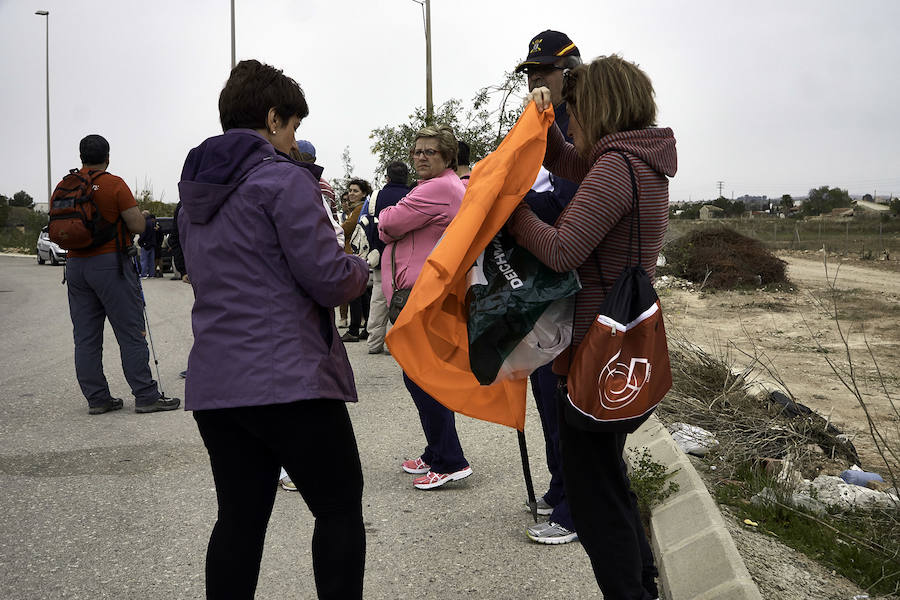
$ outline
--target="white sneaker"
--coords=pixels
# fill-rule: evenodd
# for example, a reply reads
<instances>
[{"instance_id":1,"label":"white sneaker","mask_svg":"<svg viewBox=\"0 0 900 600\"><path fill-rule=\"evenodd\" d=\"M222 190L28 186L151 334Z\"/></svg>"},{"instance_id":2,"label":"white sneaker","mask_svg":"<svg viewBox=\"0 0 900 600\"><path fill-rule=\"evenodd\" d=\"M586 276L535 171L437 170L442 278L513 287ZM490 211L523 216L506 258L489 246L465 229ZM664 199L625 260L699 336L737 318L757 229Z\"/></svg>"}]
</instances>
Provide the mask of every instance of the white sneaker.
<instances>
[{"instance_id":1,"label":"white sneaker","mask_svg":"<svg viewBox=\"0 0 900 600\"><path fill-rule=\"evenodd\" d=\"M548 522L546 523L541 523L526 527L526 535L534 542L545 544L563 544L571 542L577 539L577 534L554 522Z\"/></svg>"},{"instance_id":2,"label":"white sneaker","mask_svg":"<svg viewBox=\"0 0 900 600\"><path fill-rule=\"evenodd\" d=\"M285 477L280 479L280 484L283 489L287 491L298 491L296 486L289 477Z\"/></svg>"}]
</instances>

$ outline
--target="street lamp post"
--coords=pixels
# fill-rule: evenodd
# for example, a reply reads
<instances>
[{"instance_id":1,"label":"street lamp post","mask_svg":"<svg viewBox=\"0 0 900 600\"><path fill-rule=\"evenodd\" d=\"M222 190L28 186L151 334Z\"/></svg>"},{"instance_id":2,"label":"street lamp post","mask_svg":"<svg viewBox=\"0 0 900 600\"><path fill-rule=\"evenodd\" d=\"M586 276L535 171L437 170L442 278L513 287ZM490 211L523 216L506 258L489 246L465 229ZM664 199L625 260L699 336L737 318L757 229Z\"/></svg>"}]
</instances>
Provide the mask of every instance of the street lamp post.
<instances>
[{"instance_id":1,"label":"street lamp post","mask_svg":"<svg viewBox=\"0 0 900 600\"><path fill-rule=\"evenodd\" d=\"M46 130L47 140L46 144L47 154L47 194L48 210L52 193L51 164L50 125L50 105L49 82L49 11L43 10L35 11L36 15L45 17L45 79L46 101Z\"/></svg>"},{"instance_id":2,"label":"street lamp post","mask_svg":"<svg viewBox=\"0 0 900 600\"><path fill-rule=\"evenodd\" d=\"M236 64L235 41L235 5L234 0L231 0L231 68L233 69Z\"/></svg>"}]
</instances>

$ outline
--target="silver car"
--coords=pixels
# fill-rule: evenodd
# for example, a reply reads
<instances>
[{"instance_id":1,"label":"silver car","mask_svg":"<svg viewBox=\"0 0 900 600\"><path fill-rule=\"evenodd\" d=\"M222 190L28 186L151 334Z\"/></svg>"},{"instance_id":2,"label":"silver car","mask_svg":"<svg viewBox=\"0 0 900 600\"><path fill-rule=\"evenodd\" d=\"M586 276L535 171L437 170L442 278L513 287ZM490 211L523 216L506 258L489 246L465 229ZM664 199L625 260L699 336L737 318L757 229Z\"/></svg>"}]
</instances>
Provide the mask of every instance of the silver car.
<instances>
[{"instance_id":1,"label":"silver car","mask_svg":"<svg viewBox=\"0 0 900 600\"><path fill-rule=\"evenodd\" d=\"M67 255L67 250L61 248L55 243L50 240L47 226L42 228L37 241L37 262L42 265L48 261L54 266L66 261Z\"/></svg>"}]
</instances>

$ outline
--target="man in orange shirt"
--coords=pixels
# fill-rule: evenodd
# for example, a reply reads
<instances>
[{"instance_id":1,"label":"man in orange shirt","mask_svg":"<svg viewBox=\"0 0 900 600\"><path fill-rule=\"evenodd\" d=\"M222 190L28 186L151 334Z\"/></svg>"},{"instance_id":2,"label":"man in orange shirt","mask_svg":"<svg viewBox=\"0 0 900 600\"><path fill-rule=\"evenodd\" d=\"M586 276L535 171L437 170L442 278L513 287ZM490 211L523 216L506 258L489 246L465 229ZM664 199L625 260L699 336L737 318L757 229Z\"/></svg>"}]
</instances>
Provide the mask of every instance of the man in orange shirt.
<instances>
[{"instance_id":1,"label":"man in orange shirt","mask_svg":"<svg viewBox=\"0 0 900 600\"><path fill-rule=\"evenodd\" d=\"M81 173L93 173L93 199L104 219L117 227L117 237L99 246L83 249L70 249L67 256L66 276L70 314L73 325L76 377L89 406L89 414L96 415L123 408L123 400L112 397L103 371L102 352L104 320L108 318L120 347L123 372L135 398L135 413L145 413L177 409L181 399L164 397L152 377L142 309L142 292L128 252L131 248L133 234L144 232L145 221L130 190L121 178L106 172L109 162L109 143L100 135L89 135L80 141Z\"/></svg>"}]
</instances>

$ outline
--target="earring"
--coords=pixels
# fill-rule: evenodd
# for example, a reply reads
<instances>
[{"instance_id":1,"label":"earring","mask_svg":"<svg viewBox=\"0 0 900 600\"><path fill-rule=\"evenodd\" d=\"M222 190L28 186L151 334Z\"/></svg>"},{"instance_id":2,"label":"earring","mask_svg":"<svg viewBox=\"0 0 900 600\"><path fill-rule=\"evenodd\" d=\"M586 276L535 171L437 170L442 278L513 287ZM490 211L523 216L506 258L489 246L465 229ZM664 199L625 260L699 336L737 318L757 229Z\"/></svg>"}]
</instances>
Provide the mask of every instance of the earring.
<instances>
[{"instance_id":1,"label":"earring","mask_svg":"<svg viewBox=\"0 0 900 600\"><path fill-rule=\"evenodd\" d=\"M273 129L272 132L273 135L277 133L277 131Z\"/></svg>"}]
</instances>

